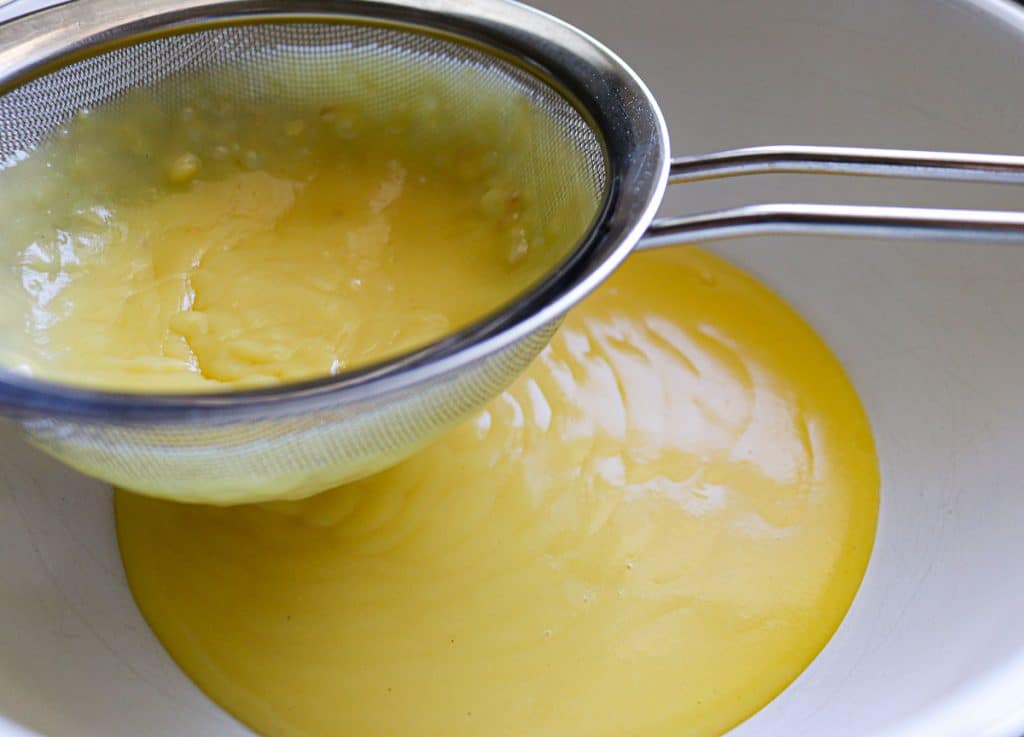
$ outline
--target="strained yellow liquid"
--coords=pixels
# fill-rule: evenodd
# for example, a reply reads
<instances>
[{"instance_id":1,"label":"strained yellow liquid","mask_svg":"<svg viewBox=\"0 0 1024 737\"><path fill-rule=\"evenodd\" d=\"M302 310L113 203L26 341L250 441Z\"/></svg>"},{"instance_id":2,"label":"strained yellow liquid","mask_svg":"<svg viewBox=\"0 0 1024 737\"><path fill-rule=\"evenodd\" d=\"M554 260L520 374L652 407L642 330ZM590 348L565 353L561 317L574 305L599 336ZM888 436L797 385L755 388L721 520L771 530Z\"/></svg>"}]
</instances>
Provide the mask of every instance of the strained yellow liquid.
<instances>
[{"instance_id":1,"label":"strained yellow liquid","mask_svg":"<svg viewBox=\"0 0 1024 737\"><path fill-rule=\"evenodd\" d=\"M118 534L128 578L141 611L177 662L211 698L266 737L709 737L723 733L768 702L802 671L835 631L861 581L875 532L879 478L870 428L853 388L827 347L788 305L744 273L704 252L683 249L638 255L571 314L551 345L518 382L477 415L415 457L381 475L298 502L227 508L182 505L119 492L117 498Z\"/></svg>"}]
</instances>

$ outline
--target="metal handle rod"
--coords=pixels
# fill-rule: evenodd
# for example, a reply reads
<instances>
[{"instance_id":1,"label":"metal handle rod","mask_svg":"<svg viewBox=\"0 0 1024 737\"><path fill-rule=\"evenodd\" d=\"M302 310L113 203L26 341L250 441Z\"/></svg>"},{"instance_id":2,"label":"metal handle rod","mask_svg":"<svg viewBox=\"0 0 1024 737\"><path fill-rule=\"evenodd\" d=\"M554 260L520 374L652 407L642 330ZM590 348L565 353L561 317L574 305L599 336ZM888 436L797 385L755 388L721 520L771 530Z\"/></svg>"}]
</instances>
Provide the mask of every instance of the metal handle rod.
<instances>
[{"instance_id":1,"label":"metal handle rod","mask_svg":"<svg viewBox=\"0 0 1024 737\"><path fill-rule=\"evenodd\" d=\"M672 245L762 235L822 235L856 237L1005 242L1024 243L1024 213L1017 212L861 206L790 204L768 204L747 206L703 214L656 219L637 245L636 251Z\"/></svg>"},{"instance_id":2,"label":"metal handle rod","mask_svg":"<svg viewBox=\"0 0 1024 737\"><path fill-rule=\"evenodd\" d=\"M815 235L1024 243L1024 212L868 206L792 204L762 204L686 216L656 219L635 248L639 250L693 242L761 235ZM671 164L669 182L673 184L719 178L768 173L816 173L1024 184L1024 156L794 145L749 148L674 159Z\"/></svg>"},{"instance_id":3,"label":"metal handle rod","mask_svg":"<svg viewBox=\"0 0 1024 737\"><path fill-rule=\"evenodd\" d=\"M674 158L671 163L669 182L673 184L754 174L775 173L805 173L913 178L1024 184L1024 156L1014 155L821 146L781 145L739 149L696 156Z\"/></svg>"}]
</instances>

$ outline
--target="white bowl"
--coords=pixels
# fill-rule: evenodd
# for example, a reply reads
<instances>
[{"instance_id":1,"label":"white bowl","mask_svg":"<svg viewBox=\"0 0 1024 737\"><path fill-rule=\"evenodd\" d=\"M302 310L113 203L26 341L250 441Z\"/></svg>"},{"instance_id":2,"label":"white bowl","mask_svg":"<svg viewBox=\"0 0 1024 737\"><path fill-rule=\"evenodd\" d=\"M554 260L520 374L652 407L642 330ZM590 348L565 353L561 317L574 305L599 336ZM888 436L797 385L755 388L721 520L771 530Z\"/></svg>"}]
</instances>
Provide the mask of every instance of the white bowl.
<instances>
[{"instance_id":1,"label":"white bowl","mask_svg":"<svg viewBox=\"0 0 1024 737\"><path fill-rule=\"evenodd\" d=\"M1024 732L1024 275L1024 250L1011 247L774 239L737 241L719 249L776 287L814 323L846 365L860 392L876 432L884 475L878 542L863 587L836 637L791 688L734 732L734 737L1020 737ZM1000 0L638 0L546 0L545 7L602 38L645 76L666 110L678 154L758 144L796 142L1023 152L1024 141L1024 11ZM10 428L0 430L0 737L228 737L250 733L212 704L178 671L143 622L126 589L113 533L109 492L26 448ZM693 185L672 192L668 211L692 211L757 200L882 202L1001 208L1024 207L1019 188L773 176L751 181Z\"/></svg>"}]
</instances>

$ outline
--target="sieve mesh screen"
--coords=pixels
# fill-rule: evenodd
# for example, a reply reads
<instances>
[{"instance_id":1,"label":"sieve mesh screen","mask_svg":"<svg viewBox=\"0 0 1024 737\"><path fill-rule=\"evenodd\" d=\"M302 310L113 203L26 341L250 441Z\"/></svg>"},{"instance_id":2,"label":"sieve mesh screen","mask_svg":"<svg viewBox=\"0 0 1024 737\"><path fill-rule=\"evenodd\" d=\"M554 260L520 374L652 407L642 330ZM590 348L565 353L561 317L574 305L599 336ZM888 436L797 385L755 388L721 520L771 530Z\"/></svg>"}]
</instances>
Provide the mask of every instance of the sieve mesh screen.
<instances>
[{"instance_id":1,"label":"sieve mesh screen","mask_svg":"<svg viewBox=\"0 0 1024 737\"><path fill-rule=\"evenodd\" d=\"M506 114L519 106L533 113L523 148L528 160L520 165L535 181L555 181L576 176L550 169L566 160L560 152L571 149L578 156L591 198L599 197L606 180L604 155L599 137L575 107L552 87L518 67L485 51L434 36L376 26L339 23L242 24L159 38L116 49L72 63L0 96L0 160L18 156L56 133L81 110L116 103L128 93L145 87L169 109L187 103L197 84L215 88L218 95L254 102L273 96L277 105L287 101L298 107L332 104L343 98L360 98L381 114L415 99L426 81L443 95L443 112L456 116L474 110L482 96L505 99Z\"/></svg>"}]
</instances>

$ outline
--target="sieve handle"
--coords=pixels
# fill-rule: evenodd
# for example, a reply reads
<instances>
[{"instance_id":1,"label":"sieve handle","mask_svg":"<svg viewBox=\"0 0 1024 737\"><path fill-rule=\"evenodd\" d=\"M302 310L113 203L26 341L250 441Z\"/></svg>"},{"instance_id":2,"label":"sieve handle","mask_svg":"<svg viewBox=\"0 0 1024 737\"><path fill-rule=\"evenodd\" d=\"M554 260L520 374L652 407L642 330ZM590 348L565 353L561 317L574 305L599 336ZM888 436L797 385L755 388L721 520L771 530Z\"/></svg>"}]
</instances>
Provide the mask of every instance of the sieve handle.
<instances>
[{"instance_id":1,"label":"sieve handle","mask_svg":"<svg viewBox=\"0 0 1024 737\"><path fill-rule=\"evenodd\" d=\"M868 206L793 204L762 204L686 216L655 219L636 247L640 250L684 243L761 235L823 235L912 239L932 239L1007 242L1024 242L1024 212ZM734 150L673 159L668 180L672 184L765 173L805 173L917 178L980 182L1024 184L1024 156L816 146L772 146Z\"/></svg>"}]
</instances>

